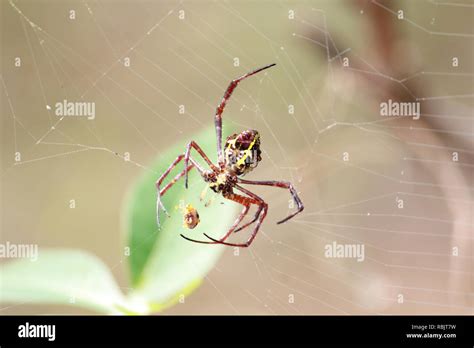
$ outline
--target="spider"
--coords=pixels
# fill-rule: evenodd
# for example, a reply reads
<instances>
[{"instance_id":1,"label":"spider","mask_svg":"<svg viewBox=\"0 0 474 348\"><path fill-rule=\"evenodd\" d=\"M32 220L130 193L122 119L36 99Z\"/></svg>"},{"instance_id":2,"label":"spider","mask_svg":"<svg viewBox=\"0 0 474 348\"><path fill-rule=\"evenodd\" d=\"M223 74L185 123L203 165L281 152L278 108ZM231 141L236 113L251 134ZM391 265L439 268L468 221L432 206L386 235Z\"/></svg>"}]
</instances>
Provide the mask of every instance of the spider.
<instances>
[{"instance_id":1,"label":"spider","mask_svg":"<svg viewBox=\"0 0 474 348\"><path fill-rule=\"evenodd\" d=\"M161 201L161 197L181 178L185 176L185 187L188 188L188 172L194 167L213 191L220 194L226 199L233 201L243 206L242 210L231 227L223 237L216 239L204 233L209 241L196 240L189 238L182 234L180 236L189 241L205 244L222 244L237 247L249 247L257 235L259 229L267 214L268 204L256 194L245 188L241 185L257 185L270 186L288 189L297 207L295 211L277 223L284 223L302 211L304 207L295 189L291 183L283 181L254 181L241 178L253 170L261 160L260 136L257 130L246 130L238 134L229 135L225 143L223 150L222 145L222 116L224 109L234 90L240 82L247 78L273 66L277 64L270 64L246 74L230 82L220 103L217 107L215 115L215 127L217 139L217 164L213 163L196 142L191 141L187 144L185 152L176 158L156 182L156 186L158 193L156 209L158 227L160 223L159 219L160 207L169 216ZM238 232L256 223L246 243L230 243L226 241L231 234ZM159 187L169 174L184 158L184 169L162 188ZM191 149L195 149L211 169L203 169L190 155ZM241 222L253 204L257 207L256 213L250 221L238 227Z\"/></svg>"}]
</instances>

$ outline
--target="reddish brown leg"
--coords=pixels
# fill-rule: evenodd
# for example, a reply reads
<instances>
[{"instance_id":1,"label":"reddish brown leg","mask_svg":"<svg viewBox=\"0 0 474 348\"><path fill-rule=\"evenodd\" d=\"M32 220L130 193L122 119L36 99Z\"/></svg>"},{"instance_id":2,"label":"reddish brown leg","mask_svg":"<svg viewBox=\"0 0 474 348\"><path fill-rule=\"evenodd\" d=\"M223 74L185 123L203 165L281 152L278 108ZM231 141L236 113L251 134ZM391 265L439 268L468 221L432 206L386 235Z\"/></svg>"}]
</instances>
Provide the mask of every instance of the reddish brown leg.
<instances>
[{"instance_id":1,"label":"reddish brown leg","mask_svg":"<svg viewBox=\"0 0 474 348\"><path fill-rule=\"evenodd\" d=\"M266 203L262 203L263 207L262 212L259 217L258 221L251 235L247 241L248 242L240 244L238 243L229 243L219 240L217 240L211 237L206 234L204 234L205 236L215 242L226 245L230 246L241 247L249 247L255 238L262 223L266 216L268 210L268 206Z\"/></svg>"},{"instance_id":2,"label":"reddish brown leg","mask_svg":"<svg viewBox=\"0 0 474 348\"><path fill-rule=\"evenodd\" d=\"M225 236L220 239L222 240L210 242L206 241L195 240L187 237L182 234L180 235L186 240L198 243L205 244L219 244L220 242L225 240L234 230L246 215L250 207L250 205L244 205L244 207L242 211L237 218Z\"/></svg>"},{"instance_id":3,"label":"reddish brown leg","mask_svg":"<svg viewBox=\"0 0 474 348\"><path fill-rule=\"evenodd\" d=\"M269 186L284 188L289 190L292 197L297 206L297 210L280 221L277 222L277 224L283 223L290 219L302 211L303 211L304 207L297 193L292 184L288 182L278 181L254 181L239 179L238 182L244 184L258 185Z\"/></svg>"},{"instance_id":4,"label":"reddish brown leg","mask_svg":"<svg viewBox=\"0 0 474 348\"><path fill-rule=\"evenodd\" d=\"M184 157L183 153L176 158L168 168L160 177L156 182L155 185L157 189L157 202L156 207L157 221L157 225L160 226L159 216L160 208L169 216L168 212L164 206L161 201L161 196L165 194L169 188L173 186L176 182L190 170L195 167L203 176L204 170L195 160L191 158L191 164L187 166L184 170L175 176L164 188L160 189L160 186L164 180L169 174L177 165Z\"/></svg>"},{"instance_id":5,"label":"reddish brown leg","mask_svg":"<svg viewBox=\"0 0 474 348\"><path fill-rule=\"evenodd\" d=\"M191 148L194 148L206 162L211 168L214 172L218 172L218 169L212 162L196 142L192 141L186 146L186 149L184 157L185 163L184 162L185 168L185 187L188 188L188 178L187 169L190 157L190 154Z\"/></svg>"},{"instance_id":6,"label":"reddish brown leg","mask_svg":"<svg viewBox=\"0 0 474 348\"><path fill-rule=\"evenodd\" d=\"M259 205L258 215L255 215L258 217L258 221L255 227L246 243L228 243L223 241L233 232L231 231L225 236L221 240L217 240L205 234L204 235L208 238L215 242L218 242L225 245L239 247L247 247L251 245L257 234L262 223L266 216L268 209L268 205L259 197L250 191L237 185L235 187L239 190L249 195L250 198L237 195L235 196L241 197L247 199L252 199L253 203ZM248 223L241 228L249 225L255 221L255 219L250 223Z\"/></svg>"},{"instance_id":7,"label":"reddish brown leg","mask_svg":"<svg viewBox=\"0 0 474 348\"><path fill-rule=\"evenodd\" d=\"M215 125L217 141L217 147L218 161L221 166L224 164L224 160L222 152L222 116L225 106L227 102L230 98L234 90L241 81L257 73L276 65L277 64L271 64L248 73L230 82L229 86L227 88L221 101L216 110L215 119Z\"/></svg>"},{"instance_id":8,"label":"reddish brown leg","mask_svg":"<svg viewBox=\"0 0 474 348\"><path fill-rule=\"evenodd\" d=\"M223 237L218 240L210 237L206 234L203 234L213 242L194 240L182 235L181 236L187 240L203 244L225 244L224 241L228 238L243 219L247 213L251 205L252 204L261 205L262 200L258 196L254 195L257 198L251 197L247 197L240 195L235 194L231 194L223 197L243 205L244 209L235 221L234 223L228 231Z\"/></svg>"},{"instance_id":9,"label":"reddish brown leg","mask_svg":"<svg viewBox=\"0 0 474 348\"><path fill-rule=\"evenodd\" d=\"M236 233L246 228L250 225L254 223L258 218L263 208L263 205L260 205L255 214L253 218L248 222L238 228L233 232Z\"/></svg>"},{"instance_id":10,"label":"reddish brown leg","mask_svg":"<svg viewBox=\"0 0 474 348\"><path fill-rule=\"evenodd\" d=\"M259 207L256 212L252 220L251 220L245 224L234 231L234 233L236 233L244 229L255 222L258 218L263 208L262 202L264 202L262 198L250 191L244 188L237 185L236 184L235 188L240 191L245 193L251 197L259 201L260 203Z\"/></svg>"}]
</instances>

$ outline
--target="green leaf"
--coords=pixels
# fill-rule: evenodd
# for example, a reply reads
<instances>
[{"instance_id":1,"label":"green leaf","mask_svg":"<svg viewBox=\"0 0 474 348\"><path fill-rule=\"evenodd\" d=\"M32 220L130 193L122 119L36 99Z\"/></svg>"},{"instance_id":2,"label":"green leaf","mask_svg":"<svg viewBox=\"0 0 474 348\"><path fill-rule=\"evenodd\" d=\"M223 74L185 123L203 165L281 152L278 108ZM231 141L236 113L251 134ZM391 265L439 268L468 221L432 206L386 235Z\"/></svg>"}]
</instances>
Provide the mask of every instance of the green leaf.
<instances>
[{"instance_id":1,"label":"green leaf","mask_svg":"<svg viewBox=\"0 0 474 348\"><path fill-rule=\"evenodd\" d=\"M138 296L155 304L154 309L159 309L176 300L177 296L190 292L197 286L205 275L213 266L225 247L218 245L208 245L193 243L182 238L180 233L194 239L207 240L203 232L218 237L227 231L235 219L238 205L224 199L209 190L202 201L200 195L207 185L194 168L189 175L189 189L184 189L184 179L180 179L161 199L170 215L161 214L161 229L158 229L156 222L156 193L155 183L157 179L180 154L184 153L187 141L183 141L169 149L152 165L151 170L145 173L132 188L127 203L125 215L126 244L130 249L129 265L132 284L135 290L131 296ZM216 154L215 131L213 126L193 138L209 156L211 160L215 160ZM192 204L199 212L201 223L194 229L183 228L183 205ZM185 167L182 161L170 174L163 184L167 183ZM193 149L191 155L206 168L204 161L203 162Z\"/></svg>"},{"instance_id":2,"label":"green leaf","mask_svg":"<svg viewBox=\"0 0 474 348\"><path fill-rule=\"evenodd\" d=\"M124 298L107 266L98 258L86 252L75 250L59 249L57 250L40 250L36 261L24 259L7 262L1 265L0 282L0 302L18 304L42 304L75 305L104 313L129 313L146 312L149 308L131 308Z\"/></svg>"},{"instance_id":3,"label":"green leaf","mask_svg":"<svg viewBox=\"0 0 474 348\"><path fill-rule=\"evenodd\" d=\"M134 290L126 297L122 294L109 269L100 259L84 251L63 249L49 250L41 250L36 261L25 259L8 262L1 265L0 282L0 302L15 304L50 304L78 306L102 313L123 314L142 314L159 311L177 301L180 295L186 295L195 289L215 263L225 247L218 245L203 245L190 242L180 237L180 232L192 238L205 240L203 232L216 236L222 235L234 221L237 211L237 205L223 199L210 191L200 199L203 188L207 187L198 173L194 170L190 172L190 185L188 191L184 187L184 181L178 182L162 199L171 216L166 218L163 213L161 229L157 229L155 211L156 197L155 180L185 148L185 143L173 147L152 166L152 170L144 173L131 190L124 215L127 228L127 244L130 248L129 266ZM201 222L193 231L182 227L182 205L191 204L199 211ZM195 139L208 154L215 154L215 140L214 127L200 134ZM170 174L169 181L184 167L182 163Z\"/></svg>"}]
</instances>

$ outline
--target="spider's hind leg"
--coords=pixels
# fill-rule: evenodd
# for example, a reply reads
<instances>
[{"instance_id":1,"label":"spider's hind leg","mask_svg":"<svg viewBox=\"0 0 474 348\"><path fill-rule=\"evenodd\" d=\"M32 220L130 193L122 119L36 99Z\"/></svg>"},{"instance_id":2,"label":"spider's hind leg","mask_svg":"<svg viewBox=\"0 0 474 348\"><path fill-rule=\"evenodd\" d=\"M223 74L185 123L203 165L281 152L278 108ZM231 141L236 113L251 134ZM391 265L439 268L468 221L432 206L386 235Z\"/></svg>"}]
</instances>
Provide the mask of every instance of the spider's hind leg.
<instances>
[{"instance_id":1,"label":"spider's hind leg","mask_svg":"<svg viewBox=\"0 0 474 348\"><path fill-rule=\"evenodd\" d=\"M222 149L222 115L225 107L233 92L239 83L247 78L276 65L277 64L273 63L257 69L231 81L227 88L221 101L216 109L214 123L215 121L215 126L217 142L217 153L219 165L223 165L224 161Z\"/></svg>"}]
</instances>

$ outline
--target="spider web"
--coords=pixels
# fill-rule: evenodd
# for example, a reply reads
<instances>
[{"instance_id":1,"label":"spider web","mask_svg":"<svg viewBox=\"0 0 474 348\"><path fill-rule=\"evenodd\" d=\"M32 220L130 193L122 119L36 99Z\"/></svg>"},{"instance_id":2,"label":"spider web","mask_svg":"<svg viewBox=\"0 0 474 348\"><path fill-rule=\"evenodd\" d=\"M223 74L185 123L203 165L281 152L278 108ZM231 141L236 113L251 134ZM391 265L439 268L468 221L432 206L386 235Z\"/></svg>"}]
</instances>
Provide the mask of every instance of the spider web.
<instances>
[{"instance_id":1,"label":"spider web","mask_svg":"<svg viewBox=\"0 0 474 348\"><path fill-rule=\"evenodd\" d=\"M240 84L224 112L224 138L227 124L239 129L258 129L262 134L263 161L248 179L263 180L289 180L295 185L305 205L304 212L281 226L274 223L294 209L288 191L272 188L255 188L270 204L269 214L250 249L229 248L198 290L166 313L207 314L262 314L473 313L472 269L473 61L472 3L402 2L395 7L384 1L348 2L206 2L178 1L159 4L129 1L114 4L102 1L44 2L2 1L2 156L2 239L91 250L105 260L126 290L120 241L116 238L125 188L143 171L150 170L146 165L176 140L191 139L195 130L212 125L215 107L230 80L256 68L274 62L277 66ZM385 13L405 36L395 43L393 61L383 62L370 42L377 33L371 26L370 11ZM420 119L380 116L380 102L396 99L418 101L422 107ZM95 102L97 113L95 120L55 116L54 104L61 100ZM364 258L359 262L352 257L330 258L324 253L333 243L365 246ZM47 313L55 310L22 305L3 308L2 313ZM67 206L72 198L78 204L74 210ZM79 309L68 307L63 312L80 313ZM21 66L15 66L15 58L21 57ZM95 230L87 233L90 220ZM458 58L459 66L453 66L453 57Z\"/></svg>"}]
</instances>

